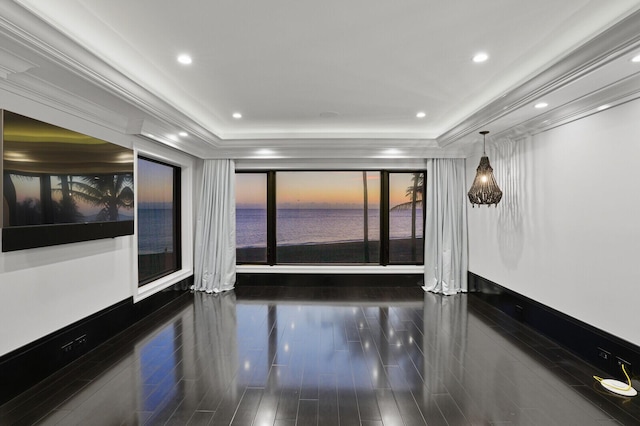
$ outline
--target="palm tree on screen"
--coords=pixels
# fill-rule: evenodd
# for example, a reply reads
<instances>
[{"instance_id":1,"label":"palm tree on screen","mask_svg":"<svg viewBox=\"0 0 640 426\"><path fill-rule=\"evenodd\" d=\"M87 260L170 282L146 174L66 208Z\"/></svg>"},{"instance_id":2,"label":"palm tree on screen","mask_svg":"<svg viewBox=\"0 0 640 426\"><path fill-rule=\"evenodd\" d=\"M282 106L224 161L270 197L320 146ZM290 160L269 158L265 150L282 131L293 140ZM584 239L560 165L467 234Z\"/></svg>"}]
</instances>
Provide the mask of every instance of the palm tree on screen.
<instances>
[{"instance_id":1,"label":"palm tree on screen","mask_svg":"<svg viewBox=\"0 0 640 426\"><path fill-rule=\"evenodd\" d=\"M60 180L60 188L52 189L52 192L61 192L61 199L59 203L54 203L55 214L58 218L57 222L74 223L82 220L83 216L78 210L77 205L73 196L72 185L73 187L73 176L62 175L58 176Z\"/></svg>"},{"instance_id":2,"label":"palm tree on screen","mask_svg":"<svg viewBox=\"0 0 640 426\"><path fill-rule=\"evenodd\" d=\"M82 176L79 181L70 182L72 189L73 196L78 198L85 202L94 206L101 206L102 208L96 216L96 221L114 221L118 220L120 208L133 208L134 194L132 188L133 182L133 178L131 174L116 174L114 175Z\"/></svg>"}]
</instances>

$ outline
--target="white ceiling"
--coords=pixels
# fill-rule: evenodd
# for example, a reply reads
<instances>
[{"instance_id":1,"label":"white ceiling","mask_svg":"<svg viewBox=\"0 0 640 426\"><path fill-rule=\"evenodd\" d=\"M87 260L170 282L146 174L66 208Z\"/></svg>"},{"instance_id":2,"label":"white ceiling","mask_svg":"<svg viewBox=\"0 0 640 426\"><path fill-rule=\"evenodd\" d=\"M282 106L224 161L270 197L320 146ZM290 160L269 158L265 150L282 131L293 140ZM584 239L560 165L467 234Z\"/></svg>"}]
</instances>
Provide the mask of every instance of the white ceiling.
<instances>
[{"instance_id":1,"label":"white ceiling","mask_svg":"<svg viewBox=\"0 0 640 426\"><path fill-rule=\"evenodd\" d=\"M400 156L454 148L475 140L476 131L483 125L493 132L507 132L534 121L541 113L550 125L569 118L560 108L594 93L598 88L625 80L640 72L640 66L629 65L628 57L636 53L637 35L586 48L586 43L640 9L638 0L539 0L535 1L493 0L422 1L326 0L319 2L285 0L258 1L90 0L18 0L14 1L51 25L60 37L51 38L51 29L34 28L45 24L13 9L8 12L28 32L40 51L56 58L57 68L39 63L26 71L30 77L67 90L116 114L132 133L154 133L154 137L203 157L251 157L259 147L281 156L294 152L311 157L347 157L376 156L393 147ZM189 131L192 142L167 140L165 132ZM550 104L547 111L534 110L530 104L544 98ZM182 53L190 53L194 62L187 67L175 60ZM489 54L489 60L478 65L471 57L481 50ZM589 113L590 103L584 101L569 117ZM123 99L130 105L126 109L116 107ZM630 94L617 94L618 103ZM231 118L234 112L242 113L242 119ZM423 119L415 116L420 110L427 114ZM68 79L84 79L79 86ZM585 68L580 76L571 70ZM603 101L601 95L591 103Z\"/></svg>"}]
</instances>

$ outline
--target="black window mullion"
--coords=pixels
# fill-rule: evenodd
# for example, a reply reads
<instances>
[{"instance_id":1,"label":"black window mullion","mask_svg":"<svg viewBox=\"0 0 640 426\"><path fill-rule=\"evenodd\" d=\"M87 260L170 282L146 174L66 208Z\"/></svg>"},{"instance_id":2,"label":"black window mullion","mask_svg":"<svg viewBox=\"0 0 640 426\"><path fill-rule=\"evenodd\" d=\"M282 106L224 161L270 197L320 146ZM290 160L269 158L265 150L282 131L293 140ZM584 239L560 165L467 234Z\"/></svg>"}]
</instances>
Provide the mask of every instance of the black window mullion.
<instances>
[{"instance_id":1,"label":"black window mullion","mask_svg":"<svg viewBox=\"0 0 640 426\"><path fill-rule=\"evenodd\" d=\"M267 265L275 265L277 260L276 243L276 228L277 224L276 215L276 171L269 171L267 174Z\"/></svg>"},{"instance_id":2,"label":"black window mullion","mask_svg":"<svg viewBox=\"0 0 640 426\"><path fill-rule=\"evenodd\" d=\"M380 210L380 264L384 266L389 265L389 175L388 171L381 171Z\"/></svg>"},{"instance_id":3,"label":"black window mullion","mask_svg":"<svg viewBox=\"0 0 640 426\"><path fill-rule=\"evenodd\" d=\"M173 199L174 203L173 214L173 228L174 247L176 259L176 270L182 269L182 234L181 225L182 221L181 204L181 169L173 166L174 172L174 178Z\"/></svg>"}]
</instances>

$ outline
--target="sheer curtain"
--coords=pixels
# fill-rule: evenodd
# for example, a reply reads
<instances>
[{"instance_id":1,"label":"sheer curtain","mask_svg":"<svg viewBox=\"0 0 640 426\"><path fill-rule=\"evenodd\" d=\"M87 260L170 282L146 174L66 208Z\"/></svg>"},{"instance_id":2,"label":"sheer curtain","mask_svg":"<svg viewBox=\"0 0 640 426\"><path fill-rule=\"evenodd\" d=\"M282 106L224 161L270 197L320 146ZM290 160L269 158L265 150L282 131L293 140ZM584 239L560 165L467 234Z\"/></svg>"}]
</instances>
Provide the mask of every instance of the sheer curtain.
<instances>
[{"instance_id":1,"label":"sheer curtain","mask_svg":"<svg viewBox=\"0 0 640 426\"><path fill-rule=\"evenodd\" d=\"M427 174L425 238L424 261L425 267L424 290L449 295L467 291L468 248L467 243L465 159L429 159L427 163Z\"/></svg>"},{"instance_id":2,"label":"sheer curtain","mask_svg":"<svg viewBox=\"0 0 640 426\"><path fill-rule=\"evenodd\" d=\"M217 293L233 289L236 279L236 246L235 211L235 165L233 160L205 160L204 164L203 177L196 227L195 244L195 260L194 283L192 289L209 293Z\"/></svg>"}]
</instances>

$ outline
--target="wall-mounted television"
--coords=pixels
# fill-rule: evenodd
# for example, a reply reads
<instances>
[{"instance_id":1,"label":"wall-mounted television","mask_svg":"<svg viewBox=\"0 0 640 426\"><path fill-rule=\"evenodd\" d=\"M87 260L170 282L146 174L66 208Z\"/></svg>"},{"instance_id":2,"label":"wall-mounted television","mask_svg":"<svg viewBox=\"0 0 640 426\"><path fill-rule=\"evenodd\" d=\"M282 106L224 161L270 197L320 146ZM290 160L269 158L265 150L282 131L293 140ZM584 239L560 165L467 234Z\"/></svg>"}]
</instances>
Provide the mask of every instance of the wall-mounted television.
<instances>
[{"instance_id":1,"label":"wall-mounted television","mask_svg":"<svg viewBox=\"0 0 640 426\"><path fill-rule=\"evenodd\" d=\"M134 233L134 194L133 190L134 168L134 157L133 150L8 111L1 110L2 136L2 194L3 198L2 219L2 252L129 235Z\"/></svg>"}]
</instances>

